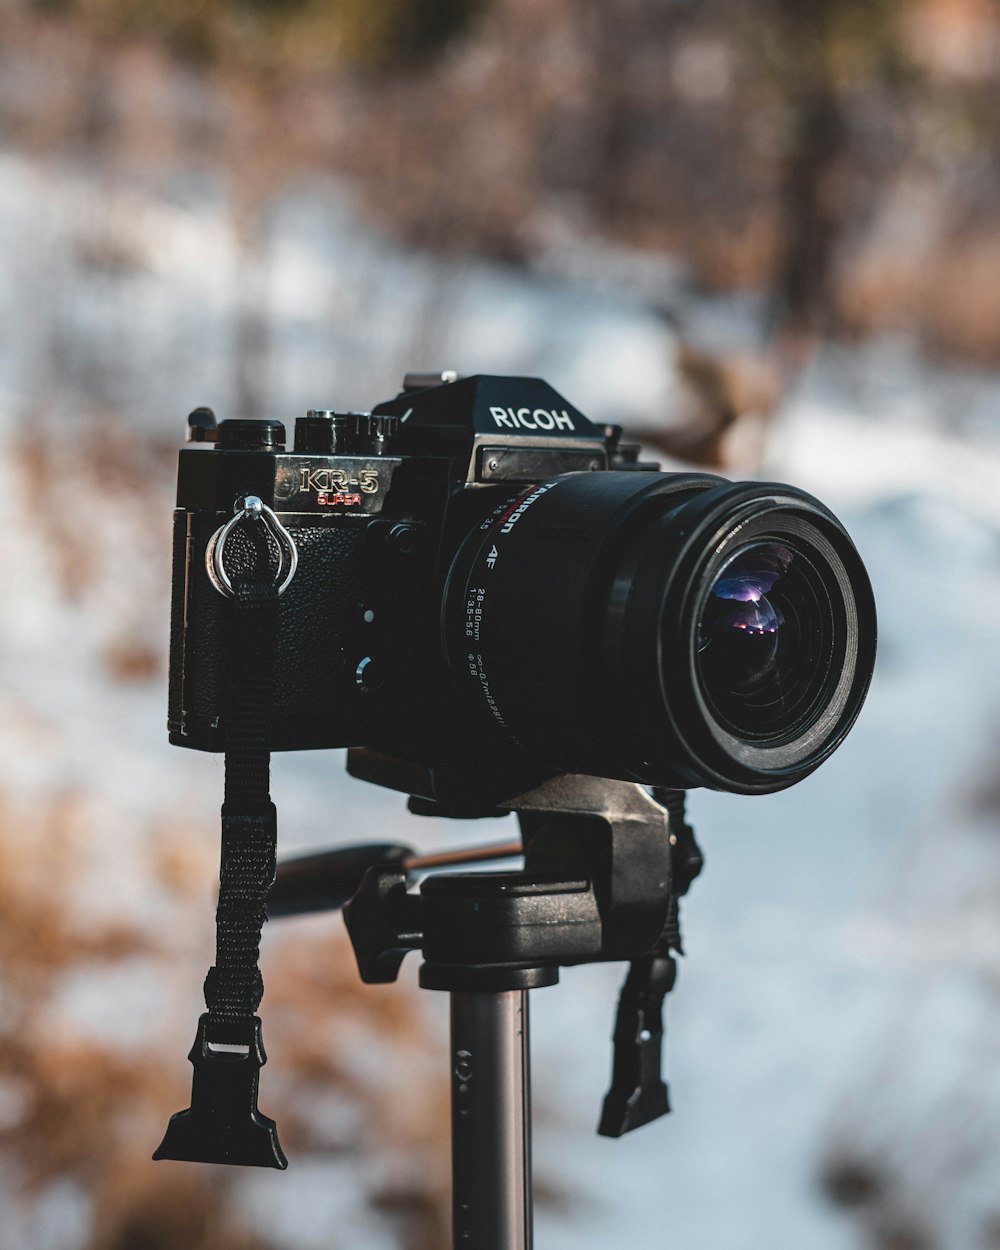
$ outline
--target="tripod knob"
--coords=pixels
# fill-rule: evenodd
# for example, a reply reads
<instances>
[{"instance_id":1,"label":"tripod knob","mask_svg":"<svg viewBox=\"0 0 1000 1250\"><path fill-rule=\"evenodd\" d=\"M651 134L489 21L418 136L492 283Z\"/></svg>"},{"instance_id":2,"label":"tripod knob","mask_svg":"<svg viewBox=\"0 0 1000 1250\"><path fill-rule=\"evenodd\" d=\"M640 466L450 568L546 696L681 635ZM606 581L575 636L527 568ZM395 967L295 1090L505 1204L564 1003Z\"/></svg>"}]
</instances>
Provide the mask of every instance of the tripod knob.
<instances>
[{"instance_id":1,"label":"tripod knob","mask_svg":"<svg viewBox=\"0 0 1000 1250\"><path fill-rule=\"evenodd\" d=\"M355 953L361 978L365 983L388 983L396 980L403 959L408 951L420 948L422 940L419 896L407 894L407 871L401 866L371 867L366 873L359 889L343 908L345 921Z\"/></svg>"}]
</instances>

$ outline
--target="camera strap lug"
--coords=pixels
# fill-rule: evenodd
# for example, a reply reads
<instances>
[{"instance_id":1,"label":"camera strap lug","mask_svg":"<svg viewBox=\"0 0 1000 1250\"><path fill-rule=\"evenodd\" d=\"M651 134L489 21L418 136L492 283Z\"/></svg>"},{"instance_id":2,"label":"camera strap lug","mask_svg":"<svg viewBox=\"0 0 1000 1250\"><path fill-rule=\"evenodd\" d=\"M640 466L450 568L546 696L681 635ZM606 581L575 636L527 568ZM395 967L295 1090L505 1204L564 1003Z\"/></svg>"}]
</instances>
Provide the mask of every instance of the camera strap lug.
<instances>
[{"instance_id":1,"label":"camera strap lug","mask_svg":"<svg viewBox=\"0 0 1000 1250\"><path fill-rule=\"evenodd\" d=\"M244 521L259 523L269 532L275 543L279 554L279 564L275 578L278 596L283 594L295 576L298 563L298 551L293 537L281 523L273 510L254 495L248 495L236 501L233 516L215 531L208 543L205 554L205 568L210 580L217 591L226 598L234 599L237 592L226 570L224 562L225 547L232 531Z\"/></svg>"},{"instance_id":2,"label":"camera strap lug","mask_svg":"<svg viewBox=\"0 0 1000 1250\"><path fill-rule=\"evenodd\" d=\"M270 798L269 738L281 586L273 575L266 520L240 500L236 510L252 554L251 566L232 579L228 689L225 720L225 785L215 963L203 984L207 1012L201 1016L190 1057L194 1070L190 1108L173 1116L154 1158L286 1168L274 1122L257 1110L259 1070L266 1061L257 1011L264 990L258 963L262 928L267 916L267 897L276 872L276 810Z\"/></svg>"}]
</instances>

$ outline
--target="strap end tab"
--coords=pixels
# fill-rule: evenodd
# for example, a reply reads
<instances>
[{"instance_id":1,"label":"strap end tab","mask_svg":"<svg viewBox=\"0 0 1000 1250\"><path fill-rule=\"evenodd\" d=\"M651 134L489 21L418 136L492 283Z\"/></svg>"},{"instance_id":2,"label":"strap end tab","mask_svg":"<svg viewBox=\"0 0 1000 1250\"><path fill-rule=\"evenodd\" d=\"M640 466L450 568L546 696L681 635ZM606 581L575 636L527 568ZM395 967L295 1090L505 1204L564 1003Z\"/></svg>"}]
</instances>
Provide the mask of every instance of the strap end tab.
<instances>
[{"instance_id":1,"label":"strap end tab","mask_svg":"<svg viewBox=\"0 0 1000 1250\"><path fill-rule=\"evenodd\" d=\"M266 1061L259 1017L219 1024L206 1013L200 1017L196 1038L188 1057L194 1068L190 1108L171 1117L162 1143L153 1155L153 1159L286 1169L288 1163L279 1143L275 1121L259 1112L257 1102L260 1069Z\"/></svg>"}]
</instances>

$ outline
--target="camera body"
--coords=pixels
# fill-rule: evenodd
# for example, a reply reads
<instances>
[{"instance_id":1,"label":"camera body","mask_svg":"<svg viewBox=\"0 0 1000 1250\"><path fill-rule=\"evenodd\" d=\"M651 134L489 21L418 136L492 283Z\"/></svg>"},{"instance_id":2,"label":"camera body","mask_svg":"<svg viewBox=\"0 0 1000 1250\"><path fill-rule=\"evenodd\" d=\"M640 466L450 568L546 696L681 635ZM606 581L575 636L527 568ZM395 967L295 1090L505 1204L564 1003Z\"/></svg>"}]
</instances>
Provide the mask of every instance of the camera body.
<instances>
[{"instance_id":1,"label":"camera body","mask_svg":"<svg viewBox=\"0 0 1000 1250\"><path fill-rule=\"evenodd\" d=\"M824 505L795 487L657 470L622 441L619 427L596 425L542 380L524 377L409 375L402 394L367 413L312 412L297 422L290 451L280 422L191 418L194 439L216 444L181 451L174 535L169 730L174 744L210 751L226 749L227 662L235 620L213 574L212 540L242 497L257 496L292 537L299 564L280 602L269 747L274 750L349 747L352 774L402 790L442 815L482 815L562 772L674 787L704 786L744 793L768 793L800 781L840 745L861 708L874 665L875 611L868 576L844 528ZM250 553L238 526L224 547L227 578Z\"/></svg>"},{"instance_id":2,"label":"camera body","mask_svg":"<svg viewBox=\"0 0 1000 1250\"><path fill-rule=\"evenodd\" d=\"M195 444L181 450L174 524L169 707L169 736L173 744L212 752L226 749L227 605L206 573L206 548L239 497L253 493L274 510L293 537L299 554L296 575L281 599L271 745L274 750L367 747L351 764L360 772L376 756L392 760L400 789L461 804L475 770L475 791L517 790L557 771L526 756L456 689L441 639L441 597L457 544L483 518L511 505L510 527L520 519L535 484L565 474L646 467L637 465L637 448L620 445L619 427L597 426L540 379L476 376L411 390L367 413L313 412L297 421L292 449L284 449L284 428L276 421L231 420L193 427Z\"/></svg>"}]
</instances>

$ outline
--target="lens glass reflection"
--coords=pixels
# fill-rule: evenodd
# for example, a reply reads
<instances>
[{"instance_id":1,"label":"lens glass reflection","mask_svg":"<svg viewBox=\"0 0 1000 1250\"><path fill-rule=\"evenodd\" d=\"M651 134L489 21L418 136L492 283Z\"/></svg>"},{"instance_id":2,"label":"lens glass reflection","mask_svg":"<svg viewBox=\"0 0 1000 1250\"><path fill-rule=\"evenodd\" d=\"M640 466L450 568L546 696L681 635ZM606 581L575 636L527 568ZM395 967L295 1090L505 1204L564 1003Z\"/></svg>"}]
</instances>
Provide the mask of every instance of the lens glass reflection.
<instances>
[{"instance_id":1,"label":"lens glass reflection","mask_svg":"<svg viewBox=\"0 0 1000 1250\"><path fill-rule=\"evenodd\" d=\"M790 546L776 541L754 543L737 552L715 575L702 606L697 632L697 663L702 691L710 710L727 730L746 739L777 738L794 727L799 733L829 676L831 613L823 583L812 563Z\"/></svg>"}]
</instances>

